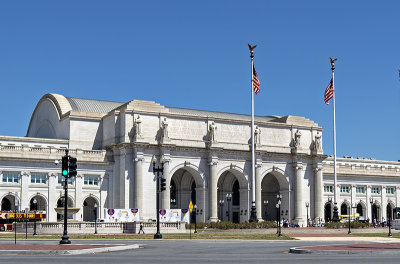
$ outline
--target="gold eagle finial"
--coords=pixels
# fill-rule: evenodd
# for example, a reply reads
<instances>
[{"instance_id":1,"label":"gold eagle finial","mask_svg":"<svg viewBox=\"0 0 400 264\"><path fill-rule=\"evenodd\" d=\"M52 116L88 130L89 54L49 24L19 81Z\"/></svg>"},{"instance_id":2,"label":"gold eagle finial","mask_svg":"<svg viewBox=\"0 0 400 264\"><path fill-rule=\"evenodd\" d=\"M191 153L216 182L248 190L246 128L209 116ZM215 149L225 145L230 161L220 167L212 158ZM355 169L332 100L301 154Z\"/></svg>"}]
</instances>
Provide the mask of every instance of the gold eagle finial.
<instances>
[{"instance_id":1,"label":"gold eagle finial","mask_svg":"<svg viewBox=\"0 0 400 264\"><path fill-rule=\"evenodd\" d=\"M330 60L332 68L334 69L334 66L336 60L337 62L337 58L333 59L330 57Z\"/></svg>"},{"instance_id":2,"label":"gold eagle finial","mask_svg":"<svg viewBox=\"0 0 400 264\"><path fill-rule=\"evenodd\" d=\"M253 51L256 47L258 45L251 46L249 43L248 45L249 49L252 53Z\"/></svg>"}]
</instances>

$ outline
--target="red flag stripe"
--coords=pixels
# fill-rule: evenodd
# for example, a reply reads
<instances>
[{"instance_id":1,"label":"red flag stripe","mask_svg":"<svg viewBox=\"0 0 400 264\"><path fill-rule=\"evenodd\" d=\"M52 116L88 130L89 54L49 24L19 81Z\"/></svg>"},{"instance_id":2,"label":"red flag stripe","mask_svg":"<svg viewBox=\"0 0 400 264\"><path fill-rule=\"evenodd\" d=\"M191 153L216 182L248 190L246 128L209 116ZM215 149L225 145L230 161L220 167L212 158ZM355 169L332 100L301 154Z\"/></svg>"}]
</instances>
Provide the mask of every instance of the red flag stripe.
<instances>
[{"instance_id":1,"label":"red flag stripe","mask_svg":"<svg viewBox=\"0 0 400 264\"><path fill-rule=\"evenodd\" d=\"M333 88L333 84L332 79L325 90L324 99L324 100L327 105L329 105L329 100L333 98L334 91Z\"/></svg>"},{"instance_id":2,"label":"red flag stripe","mask_svg":"<svg viewBox=\"0 0 400 264\"><path fill-rule=\"evenodd\" d=\"M257 95L260 90L260 84L257 73L254 67L254 64L253 66L253 78L252 80L254 93Z\"/></svg>"}]
</instances>

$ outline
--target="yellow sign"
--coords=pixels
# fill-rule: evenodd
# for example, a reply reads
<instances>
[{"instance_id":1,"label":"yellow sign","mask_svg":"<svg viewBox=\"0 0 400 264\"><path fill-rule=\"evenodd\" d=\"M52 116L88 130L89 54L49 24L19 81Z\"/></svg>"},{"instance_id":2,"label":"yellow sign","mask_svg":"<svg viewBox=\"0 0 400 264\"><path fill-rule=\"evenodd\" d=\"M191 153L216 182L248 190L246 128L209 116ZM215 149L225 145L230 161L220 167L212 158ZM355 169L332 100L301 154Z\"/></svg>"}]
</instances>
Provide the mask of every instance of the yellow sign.
<instances>
[{"instance_id":1,"label":"yellow sign","mask_svg":"<svg viewBox=\"0 0 400 264\"><path fill-rule=\"evenodd\" d=\"M193 208L193 204L191 200L189 206L190 213L192 213Z\"/></svg>"},{"instance_id":2,"label":"yellow sign","mask_svg":"<svg viewBox=\"0 0 400 264\"><path fill-rule=\"evenodd\" d=\"M358 213L357 213L350 215L351 218L352 217L358 217L361 215ZM341 217L348 218L350 216L349 215L339 215L339 217Z\"/></svg>"}]
</instances>

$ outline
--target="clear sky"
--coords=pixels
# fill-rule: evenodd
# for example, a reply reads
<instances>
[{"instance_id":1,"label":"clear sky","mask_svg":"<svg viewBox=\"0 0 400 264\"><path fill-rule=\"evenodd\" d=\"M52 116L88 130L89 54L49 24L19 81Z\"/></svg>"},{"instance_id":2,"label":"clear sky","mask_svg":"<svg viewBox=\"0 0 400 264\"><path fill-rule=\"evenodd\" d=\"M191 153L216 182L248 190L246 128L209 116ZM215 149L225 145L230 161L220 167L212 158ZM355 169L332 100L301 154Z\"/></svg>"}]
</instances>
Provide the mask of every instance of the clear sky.
<instances>
[{"instance_id":1,"label":"clear sky","mask_svg":"<svg viewBox=\"0 0 400 264\"><path fill-rule=\"evenodd\" d=\"M73 1L0 1L0 62L1 112L0 135L25 136L31 115L38 101L45 93L56 93L71 97L127 102L133 99L151 100L167 106L228 112L250 114L250 63L248 43L257 44L254 61L261 83L261 91L255 98L255 115L294 115L307 117L323 127L323 147L326 154L333 155L332 130L332 107L324 104L323 93L331 78L329 57L338 57L335 74L337 137L337 155L400 161L400 83L398 71L400 67L400 0L378 1L296 1L232 1L103 1L97 0Z\"/></svg>"}]
</instances>

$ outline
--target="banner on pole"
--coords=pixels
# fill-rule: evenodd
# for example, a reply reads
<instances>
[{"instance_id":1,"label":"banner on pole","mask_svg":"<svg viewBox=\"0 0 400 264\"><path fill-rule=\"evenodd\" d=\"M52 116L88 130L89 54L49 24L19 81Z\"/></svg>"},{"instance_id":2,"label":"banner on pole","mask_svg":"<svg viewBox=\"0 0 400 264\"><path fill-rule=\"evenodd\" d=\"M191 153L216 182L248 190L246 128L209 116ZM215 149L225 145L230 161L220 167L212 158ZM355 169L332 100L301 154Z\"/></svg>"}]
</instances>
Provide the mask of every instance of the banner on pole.
<instances>
[{"instance_id":1,"label":"banner on pole","mask_svg":"<svg viewBox=\"0 0 400 264\"><path fill-rule=\"evenodd\" d=\"M117 223L124 222L132 222L139 221L140 219L139 209L104 209L105 211L104 216L105 214L105 222L113 222Z\"/></svg>"}]
</instances>

